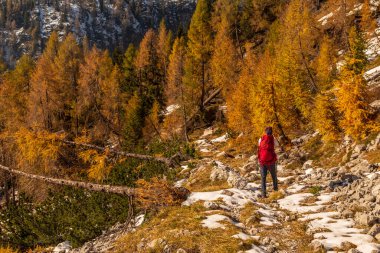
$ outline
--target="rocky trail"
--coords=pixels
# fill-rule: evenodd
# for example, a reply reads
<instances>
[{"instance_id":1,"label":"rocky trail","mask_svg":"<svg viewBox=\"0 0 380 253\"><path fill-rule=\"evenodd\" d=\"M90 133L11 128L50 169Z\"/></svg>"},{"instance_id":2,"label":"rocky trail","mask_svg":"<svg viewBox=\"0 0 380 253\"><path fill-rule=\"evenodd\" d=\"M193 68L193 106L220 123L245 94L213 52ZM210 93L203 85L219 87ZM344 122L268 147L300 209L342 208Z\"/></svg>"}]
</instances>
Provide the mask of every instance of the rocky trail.
<instances>
[{"instance_id":1,"label":"rocky trail","mask_svg":"<svg viewBox=\"0 0 380 253\"><path fill-rule=\"evenodd\" d=\"M228 134L218 135L215 129L209 128L195 142L201 158L185 162L182 166L179 174L182 178L176 182L176 186L185 186L192 192L182 206L190 206L201 202L205 209L201 223L202 227L212 230L217 229L235 228L233 237L240 240L242 244L250 244L244 252L257 253L272 252L356 252L371 253L380 252L380 174L379 163L372 163L367 160L366 152L379 150L380 134L368 145L357 145L347 138L335 152L345 154L342 158L336 154L342 161L339 166L328 168L318 167L317 161L309 160L299 163L307 153L304 145L317 136L317 133L307 135L292 141L293 147L287 159L281 154L277 168L280 191L274 192L268 175L268 199L260 199L260 178L255 155L248 157L234 154L234 149L228 149ZM132 229L125 229L121 232L116 229L86 244L80 249L76 249L71 252L96 252L113 252L113 245L122 234L129 233ZM174 250L160 237L150 242L140 243L140 252L145 252L156 247L158 242L163 244L164 252L188 252L184 249ZM137 227L144 220L140 215ZM58 250L54 252L66 252Z\"/></svg>"},{"instance_id":2,"label":"rocky trail","mask_svg":"<svg viewBox=\"0 0 380 253\"><path fill-rule=\"evenodd\" d=\"M212 129L207 129L196 143L201 153L207 156L202 162L214 165L210 175L211 182L219 179L226 180L231 188L217 191L201 192L193 192L183 205L189 205L198 201L204 201L204 206L212 210L223 209L229 214L225 216L217 214L208 215L203 224L211 229L223 227L218 221L225 220L231 222L242 231L235 236L244 240L250 238L256 239L251 249L245 252L301 252L306 250L324 252L380 252L380 217L380 175L379 164L371 164L363 158L363 151L376 149L379 143L380 135L369 146L360 145L354 146L349 162L343 166L327 169L314 166L312 160L306 161L301 168L286 169L302 152L302 144L318 134L307 135L293 141L294 147L289 159L281 158L278 169L280 192L270 194L269 199L262 200L258 197L260 193L260 176L256 166L256 156L249 157L247 162L241 168L236 170L226 162L219 161L221 157L227 157L244 160L244 157L236 157L230 156L225 152L219 150L220 144L226 142L228 138L227 134L212 139L208 138L212 133ZM249 225L249 221L239 220L239 211L247 204L254 205L256 212L255 218L258 218L258 224ZM306 234L293 239L291 231L296 222L298 226L307 225ZM348 139L341 148L348 148L352 144ZM220 199L224 200L219 204L215 202ZM311 240L308 245L304 245L307 240Z\"/></svg>"}]
</instances>

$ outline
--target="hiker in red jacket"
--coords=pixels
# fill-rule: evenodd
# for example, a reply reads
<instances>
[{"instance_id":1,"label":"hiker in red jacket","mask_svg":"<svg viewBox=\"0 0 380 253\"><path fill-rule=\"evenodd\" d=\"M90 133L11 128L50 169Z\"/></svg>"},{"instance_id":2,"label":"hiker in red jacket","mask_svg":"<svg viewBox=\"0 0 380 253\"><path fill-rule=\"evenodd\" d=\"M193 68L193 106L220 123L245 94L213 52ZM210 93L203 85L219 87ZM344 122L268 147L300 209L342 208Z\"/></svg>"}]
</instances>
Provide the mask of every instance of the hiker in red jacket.
<instances>
[{"instance_id":1,"label":"hiker in red jacket","mask_svg":"<svg viewBox=\"0 0 380 253\"><path fill-rule=\"evenodd\" d=\"M277 176L276 167L277 156L275 152L275 145L277 145L272 133L272 127L266 127L265 131L265 135L259 140L258 153L258 162L259 160L261 179L262 197L266 198L266 178L269 170L273 181L273 187L274 191L278 190Z\"/></svg>"}]
</instances>

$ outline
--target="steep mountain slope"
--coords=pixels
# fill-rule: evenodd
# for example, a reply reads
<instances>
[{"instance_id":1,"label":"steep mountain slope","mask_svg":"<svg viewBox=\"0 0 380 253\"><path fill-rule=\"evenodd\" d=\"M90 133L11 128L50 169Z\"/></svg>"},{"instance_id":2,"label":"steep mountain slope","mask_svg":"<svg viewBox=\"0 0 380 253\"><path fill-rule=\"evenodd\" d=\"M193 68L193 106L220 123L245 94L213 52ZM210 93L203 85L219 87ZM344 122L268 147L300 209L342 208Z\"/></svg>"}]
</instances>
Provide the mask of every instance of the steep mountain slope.
<instances>
[{"instance_id":1,"label":"steep mountain slope","mask_svg":"<svg viewBox=\"0 0 380 253\"><path fill-rule=\"evenodd\" d=\"M98 47L112 50L117 47L124 49L130 42L138 42L149 28L157 28L161 20L164 19L168 28L177 31L179 27L186 27L195 7L195 0L132 0L128 1L120 0L113 0L81 1L77 0L61 1L9 1L1 0L0 5L0 38L2 42L0 50L5 61L12 64L24 53L39 54L44 47L46 41L52 31L57 31L61 37L70 32L74 33L80 42L86 35L91 45L95 43Z\"/></svg>"}]
</instances>

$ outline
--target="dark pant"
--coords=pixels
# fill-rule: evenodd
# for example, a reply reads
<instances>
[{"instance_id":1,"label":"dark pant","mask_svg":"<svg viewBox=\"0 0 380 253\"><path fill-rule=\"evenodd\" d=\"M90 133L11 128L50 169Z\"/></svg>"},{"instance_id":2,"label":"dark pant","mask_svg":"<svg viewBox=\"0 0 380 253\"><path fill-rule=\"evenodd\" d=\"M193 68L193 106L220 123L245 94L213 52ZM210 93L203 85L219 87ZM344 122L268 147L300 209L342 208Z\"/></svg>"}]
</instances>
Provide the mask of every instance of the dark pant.
<instances>
[{"instance_id":1,"label":"dark pant","mask_svg":"<svg viewBox=\"0 0 380 253\"><path fill-rule=\"evenodd\" d=\"M261 185L262 193L265 197L266 193L266 179L268 172L269 171L271 175L273 183L273 187L274 191L277 191L278 189L277 177L276 164L266 165L261 165L260 163L261 182Z\"/></svg>"}]
</instances>

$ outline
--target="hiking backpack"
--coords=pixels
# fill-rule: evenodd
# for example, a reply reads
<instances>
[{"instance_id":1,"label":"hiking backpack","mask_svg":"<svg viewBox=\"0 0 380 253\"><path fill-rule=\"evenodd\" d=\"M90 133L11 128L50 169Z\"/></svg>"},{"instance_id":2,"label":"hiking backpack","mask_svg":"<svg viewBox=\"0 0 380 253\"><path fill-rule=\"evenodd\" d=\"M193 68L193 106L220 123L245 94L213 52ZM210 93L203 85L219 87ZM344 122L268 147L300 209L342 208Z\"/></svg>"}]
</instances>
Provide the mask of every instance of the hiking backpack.
<instances>
[{"instance_id":1,"label":"hiking backpack","mask_svg":"<svg viewBox=\"0 0 380 253\"><path fill-rule=\"evenodd\" d=\"M271 164L273 164L277 159L274 148L274 137L271 135L264 135L261 139L259 146L259 150L258 154L259 162L264 165Z\"/></svg>"}]
</instances>

